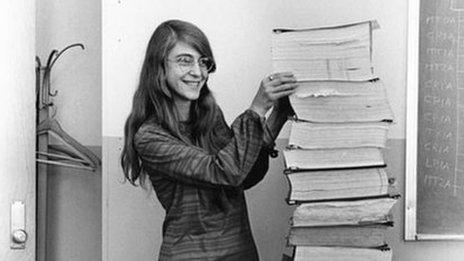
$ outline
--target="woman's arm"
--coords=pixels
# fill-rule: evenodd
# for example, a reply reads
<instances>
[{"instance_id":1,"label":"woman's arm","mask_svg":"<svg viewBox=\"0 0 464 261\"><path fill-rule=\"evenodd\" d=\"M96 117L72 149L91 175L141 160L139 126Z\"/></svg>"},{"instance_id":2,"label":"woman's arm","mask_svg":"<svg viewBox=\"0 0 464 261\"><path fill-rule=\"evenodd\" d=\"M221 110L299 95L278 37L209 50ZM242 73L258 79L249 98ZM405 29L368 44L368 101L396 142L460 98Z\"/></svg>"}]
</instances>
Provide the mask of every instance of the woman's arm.
<instances>
[{"instance_id":1,"label":"woman's arm","mask_svg":"<svg viewBox=\"0 0 464 261\"><path fill-rule=\"evenodd\" d=\"M212 186L224 185L229 186L239 186L243 181L251 170L259 155L262 145L264 125L260 116L251 110L247 110L235 120L231 127L232 136L229 142L215 154L211 154L207 151L199 147L187 144L174 137L160 127L155 125L146 125L142 126L135 136L135 143L136 149L142 161L142 166L148 175L164 175L169 178L175 179L190 184Z\"/></svg>"},{"instance_id":2,"label":"woman's arm","mask_svg":"<svg viewBox=\"0 0 464 261\"><path fill-rule=\"evenodd\" d=\"M273 109L266 122L265 128L264 139L264 144L268 146L273 146L276 139L282 128L288 119L290 117L295 115L293 109L290 104L288 97L284 97L279 99Z\"/></svg>"},{"instance_id":3,"label":"woman's arm","mask_svg":"<svg viewBox=\"0 0 464 261\"><path fill-rule=\"evenodd\" d=\"M262 180L267 172L269 167L269 152L264 146L261 150L257 159L251 170L247 176L244 180L242 184L242 188L245 190L250 188L254 186Z\"/></svg>"},{"instance_id":4,"label":"woman's arm","mask_svg":"<svg viewBox=\"0 0 464 261\"><path fill-rule=\"evenodd\" d=\"M273 109L270 115L266 121L263 139L263 147L260 152L258 158L249 174L243 182L243 188L248 189L252 187L261 181L264 177L268 170L269 164L269 154L273 157L277 156L275 149L275 140L277 137L288 118L289 117L295 114L289 102L288 97L283 98L279 99L276 105Z\"/></svg>"}]
</instances>

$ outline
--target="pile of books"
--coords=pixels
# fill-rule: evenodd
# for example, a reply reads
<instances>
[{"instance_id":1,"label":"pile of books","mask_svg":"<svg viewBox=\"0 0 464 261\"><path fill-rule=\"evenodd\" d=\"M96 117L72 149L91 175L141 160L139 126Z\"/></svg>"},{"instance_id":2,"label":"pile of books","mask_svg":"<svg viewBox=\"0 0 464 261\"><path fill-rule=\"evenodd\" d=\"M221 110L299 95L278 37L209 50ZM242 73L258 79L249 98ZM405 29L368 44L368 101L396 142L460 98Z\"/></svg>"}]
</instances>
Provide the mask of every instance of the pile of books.
<instances>
[{"instance_id":1,"label":"pile of books","mask_svg":"<svg viewBox=\"0 0 464 261\"><path fill-rule=\"evenodd\" d=\"M375 76L372 64L372 30L378 27L374 20L360 23L331 27L293 30L285 29L274 29L272 52L274 71L292 71L300 83L296 92L290 96L290 102L296 114L292 119L288 148L283 152L286 166L285 173L290 185L288 203L297 205L292 218L287 243L294 248L293 260L355 260L384 261L391 260L393 254L386 241L386 231L394 225L391 210L399 195L396 191L394 178L387 173L383 153L387 140L388 130L394 119L382 81Z\"/></svg>"}]
</instances>

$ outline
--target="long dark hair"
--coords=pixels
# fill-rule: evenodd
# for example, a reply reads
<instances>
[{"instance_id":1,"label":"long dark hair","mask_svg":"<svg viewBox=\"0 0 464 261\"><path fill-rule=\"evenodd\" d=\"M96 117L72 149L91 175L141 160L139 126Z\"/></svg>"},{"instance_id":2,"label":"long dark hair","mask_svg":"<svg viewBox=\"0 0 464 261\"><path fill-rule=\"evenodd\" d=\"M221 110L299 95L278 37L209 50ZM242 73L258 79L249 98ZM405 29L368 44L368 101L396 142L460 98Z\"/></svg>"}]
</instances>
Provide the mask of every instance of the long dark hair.
<instances>
[{"instance_id":1,"label":"long dark hair","mask_svg":"<svg viewBox=\"0 0 464 261\"><path fill-rule=\"evenodd\" d=\"M174 105L173 98L173 92L167 84L165 62L169 53L178 42L186 43L198 51L201 55L212 59L214 64L209 73L215 72L216 68L212 51L206 35L196 26L188 22L177 20L168 20L159 25L155 30L149 41L140 75L138 86L133 96L132 109L126 121L124 129L124 145L121 156L121 164L125 177L131 184L136 186L137 178L143 187L147 175L142 170L141 162L138 154L134 147L134 136L142 124L149 119L153 118L155 122L180 139L184 140L179 129L179 115ZM192 122L192 131L196 145L209 149L213 149L213 124L219 117L219 109L212 94L206 82L200 92L199 98L191 103L190 114L190 122Z\"/></svg>"}]
</instances>

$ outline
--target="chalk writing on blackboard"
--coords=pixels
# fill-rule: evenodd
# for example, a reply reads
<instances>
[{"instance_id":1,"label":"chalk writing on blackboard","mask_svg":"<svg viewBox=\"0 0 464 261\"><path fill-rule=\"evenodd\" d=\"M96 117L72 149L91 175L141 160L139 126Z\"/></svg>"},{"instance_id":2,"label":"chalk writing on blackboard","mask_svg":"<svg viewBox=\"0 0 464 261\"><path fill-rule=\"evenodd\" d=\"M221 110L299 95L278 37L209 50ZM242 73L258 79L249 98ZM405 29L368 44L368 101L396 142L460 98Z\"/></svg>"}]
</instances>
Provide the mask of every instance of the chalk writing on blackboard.
<instances>
[{"instance_id":1,"label":"chalk writing on blackboard","mask_svg":"<svg viewBox=\"0 0 464 261\"><path fill-rule=\"evenodd\" d=\"M411 38L408 55L408 88L408 122L412 121L407 133L407 147L406 206L405 239L454 239L464 240L464 180L464 0L419 0L410 2L409 15L414 21L418 18L419 23L410 23L408 29Z\"/></svg>"},{"instance_id":2,"label":"chalk writing on blackboard","mask_svg":"<svg viewBox=\"0 0 464 261\"><path fill-rule=\"evenodd\" d=\"M418 234L464 234L464 180L464 96L464 67L464 4L464 0L457 1L449 0L423 0L420 4L419 47L419 76L417 154L417 230Z\"/></svg>"},{"instance_id":3,"label":"chalk writing on blackboard","mask_svg":"<svg viewBox=\"0 0 464 261\"><path fill-rule=\"evenodd\" d=\"M424 184L428 186L432 186L437 187L443 190L451 191L458 190L464 190L464 187L462 186L457 185L453 184L453 180L431 175L428 175L424 176Z\"/></svg>"}]
</instances>

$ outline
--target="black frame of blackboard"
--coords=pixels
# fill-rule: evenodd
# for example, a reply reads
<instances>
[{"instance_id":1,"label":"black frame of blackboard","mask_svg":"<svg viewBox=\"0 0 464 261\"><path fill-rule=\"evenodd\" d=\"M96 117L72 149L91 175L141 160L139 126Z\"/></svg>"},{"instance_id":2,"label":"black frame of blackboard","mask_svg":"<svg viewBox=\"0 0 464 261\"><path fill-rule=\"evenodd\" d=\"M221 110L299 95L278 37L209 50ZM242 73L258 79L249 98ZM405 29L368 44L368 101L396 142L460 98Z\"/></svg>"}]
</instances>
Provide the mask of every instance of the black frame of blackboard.
<instances>
[{"instance_id":1,"label":"black frame of blackboard","mask_svg":"<svg viewBox=\"0 0 464 261\"><path fill-rule=\"evenodd\" d=\"M407 77L407 102L406 125L406 165L405 188L405 233L405 240L464 240L464 235L438 234L421 234L417 233L417 224L416 220L417 204L417 145L418 129L417 125L418 119L418 110L419 56L419 42L420 10L420 0L408 0L408 16Z\"/></svg>"}]
</instances>

